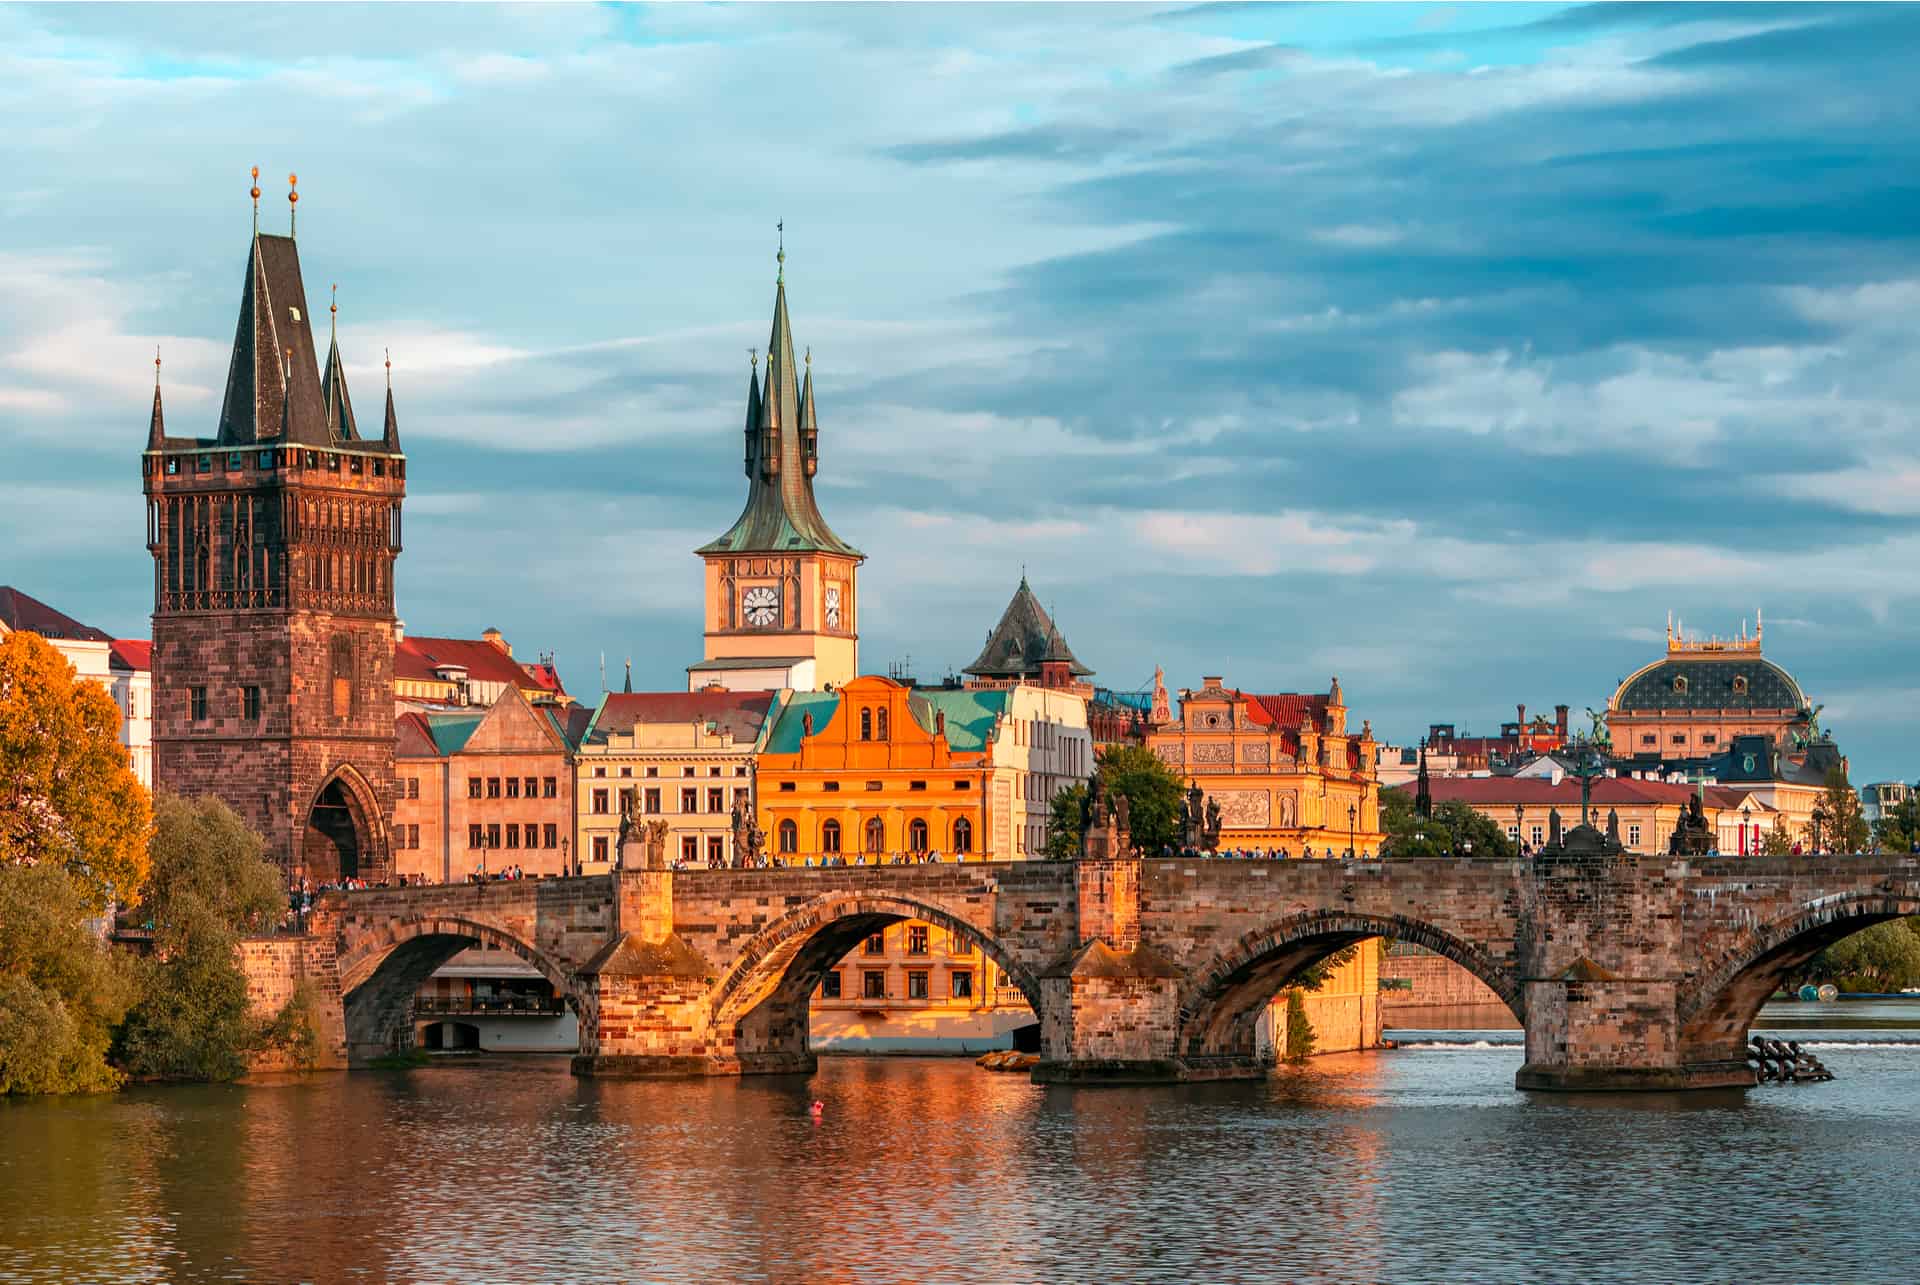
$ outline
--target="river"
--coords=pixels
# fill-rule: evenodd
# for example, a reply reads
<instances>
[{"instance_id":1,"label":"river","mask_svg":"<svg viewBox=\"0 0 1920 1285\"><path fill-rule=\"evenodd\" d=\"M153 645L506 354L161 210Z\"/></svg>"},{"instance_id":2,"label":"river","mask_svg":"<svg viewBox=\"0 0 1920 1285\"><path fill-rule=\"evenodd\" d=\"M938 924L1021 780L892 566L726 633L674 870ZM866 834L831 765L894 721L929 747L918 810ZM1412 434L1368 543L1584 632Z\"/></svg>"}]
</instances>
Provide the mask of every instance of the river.
<instances>
[{"instance_id":1,"label":"river","mask_svg":"<svg viewBox=\"0 0 1920 1285\"><path fill-rule=\"evenodd\" d=\"M1920 1006L1891 1004L1880 1014L1852 1005L1771 1008L1760 1024L1811 1044L1839 1077L1834 1083L1684 1095L1552 1096L1516 1092L1517 1032L1406 1032L1397 1051L1325 1057L1265 1082L1134 1089L1048 1089L951 1059L829 1058L814 1077L666 1082L578 1081L561 1058L452 1059L420 1070L323 1075L233 1086L137 1088L112 1097L0 1101L0 1282L205 1281L1433 1281L1910 1280L1920 1249L1910 1190L1920 1141Z\"/></svg>"}]
</instances>

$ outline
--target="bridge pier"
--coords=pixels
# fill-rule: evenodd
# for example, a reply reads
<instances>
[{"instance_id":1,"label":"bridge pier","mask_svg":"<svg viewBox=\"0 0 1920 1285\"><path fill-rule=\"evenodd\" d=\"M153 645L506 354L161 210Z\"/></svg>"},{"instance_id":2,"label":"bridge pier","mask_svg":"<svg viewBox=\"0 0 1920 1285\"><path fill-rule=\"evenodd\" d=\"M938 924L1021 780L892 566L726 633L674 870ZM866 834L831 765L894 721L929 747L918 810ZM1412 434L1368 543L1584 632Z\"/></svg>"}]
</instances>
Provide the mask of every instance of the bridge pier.
<instances>
[{"instance_id":1,"label":"bridge pier","mask_svg":"<svg viewBox=\"0 0 1920 1285\"><path fill-rule=\"evenodd\" d=\"M1677 1008L1678 987L1672 980L1622 980L1583 960L1557 979L1528 982L1525 1020L1527 1061L1516 1074L1516 1088L1564 1092L1597 1091L1667 1091L1751 1086L1756 1081L1743 1056L1729 1061L1715 1051L1691 1048L1683 1038Z\"/></svg>"}]
</instances>

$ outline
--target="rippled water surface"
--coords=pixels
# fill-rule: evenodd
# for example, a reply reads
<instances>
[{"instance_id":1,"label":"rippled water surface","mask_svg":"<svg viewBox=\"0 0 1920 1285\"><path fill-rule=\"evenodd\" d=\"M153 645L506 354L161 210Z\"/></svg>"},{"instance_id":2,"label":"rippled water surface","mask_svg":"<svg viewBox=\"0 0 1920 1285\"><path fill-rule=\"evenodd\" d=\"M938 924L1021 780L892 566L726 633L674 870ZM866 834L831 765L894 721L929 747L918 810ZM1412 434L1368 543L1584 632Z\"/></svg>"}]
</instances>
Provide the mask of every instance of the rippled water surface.
<instances>
[{"instance_id":1,"label":"rippled water surface","mask_svg":"<svg viewBox=\"0 0 1920 1285\"><path fill-rule=\"evenodd\" d=\"M119 1096L0 1103L0 1281L1252 1281L1908 1281L1920 1256L1912 1194L1920 1137L1920 1046L1848 1039L1821 1054L1841 1077L1831 1084L1677 1096L1547 1096L1515 1092L1518 1047L1431 1047L1327 1058L1264 1083L1100 1091L1044 1088L952 1060L827 1059L813 1078L624 1083L574 1080L562 1059L471 1061L407 1072L336 1074L262 1085L134 1090Z\"/></svg>"}]
</instances>

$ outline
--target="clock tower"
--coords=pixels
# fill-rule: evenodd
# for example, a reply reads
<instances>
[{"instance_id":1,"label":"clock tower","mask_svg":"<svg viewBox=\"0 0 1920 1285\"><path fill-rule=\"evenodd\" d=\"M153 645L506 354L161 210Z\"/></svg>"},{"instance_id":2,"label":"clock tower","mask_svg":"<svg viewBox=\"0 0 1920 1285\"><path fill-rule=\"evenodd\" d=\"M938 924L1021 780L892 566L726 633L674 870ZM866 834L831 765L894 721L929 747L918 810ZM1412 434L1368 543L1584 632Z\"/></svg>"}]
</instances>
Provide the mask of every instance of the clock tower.
<instances>
[{"instance_id":1,"label":"clock tower","mask_svg":"<svg viewBox=\"0 0 1920 1285\"><path fill-rule=\"evenodd\" d=\"M704 660L688 669L690 691L717 684L733 690L818 690L846 683L857 674L857 570L865 555L836 536L818 509L813 482L818 467L818 436L809 351L803 372L796 368L785 294L782 249L764 374L756 353L748 388L744 434L744 470L750 483L743 511L727 533L696 550L705 562Z\"/></svg>"}]
</instances>

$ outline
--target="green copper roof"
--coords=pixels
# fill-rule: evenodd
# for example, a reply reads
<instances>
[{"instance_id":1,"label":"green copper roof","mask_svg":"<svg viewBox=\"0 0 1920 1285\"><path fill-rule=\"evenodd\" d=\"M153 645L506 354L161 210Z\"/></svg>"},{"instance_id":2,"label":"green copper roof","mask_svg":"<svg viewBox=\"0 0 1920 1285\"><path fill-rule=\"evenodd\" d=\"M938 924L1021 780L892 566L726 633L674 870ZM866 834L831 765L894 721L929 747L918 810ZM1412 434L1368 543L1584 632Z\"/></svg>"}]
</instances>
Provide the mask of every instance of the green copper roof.
<instances>
[{"instance_id":1,"label":"green copper roof","mask_svg":"<svg viewBox=\"0 0 1920 1285\"><path fill-rule=\"evenodd\" d=\"M909 708L924 729L931 732L936 726L935 712L944 713L946 735L950 748L957 752L978 752L985 748L988 736L997 718L1005 713L1009 696L1008 690L971 690L955 688L914 689L909 698Z\"/></svg>"},{"instance_id":2,"label":"green copper roof","mask_svg":"<svg viewBox=\"0 0 1920 1285\"><path fill-rule=\"evenodd\" d=\"M750 482L746 504L738 519L724 535L697 550L700 554L814 551L861 558L865 555L833 533L817 506L812 479L817 457L817 432L813 424L810 371L804 396L796 368L783 282L777 285L763 390L750 389L745 437L745 470Z\"/></svg>"},{"instance_id":3,"label":"green copper roof","mask_svg":"<svg viewBox=\"0 0 1920 1285\"><path fill-rule=\"evenodd\" d=\"M772 731L768 735L763 753L798 753L805 735L805 717L812 714L816 734L828 727L839 706L839 694L830 692L795 692L779 709Z\"/></svg>"},{"instance_id":4,"label":"green copper roof","mask_svg":"<svg viewBox=\"0 0 1920 1285\"><path fill-rule=\"evenodd\" d=\"M484 712L469 714L448 714L436 713L428 714L425 719L436 749L444 757L460 752L485 716Z\"/></svg>"}]
</instances>

